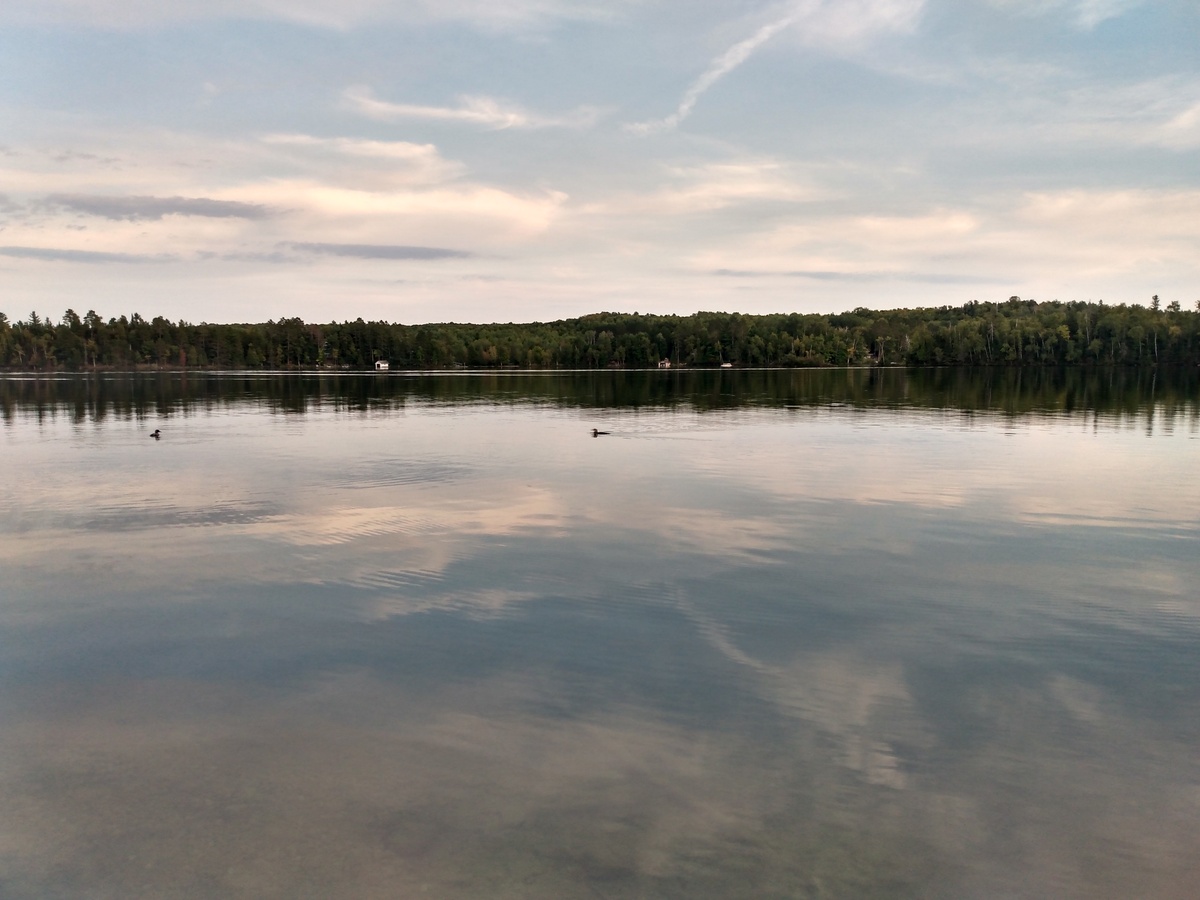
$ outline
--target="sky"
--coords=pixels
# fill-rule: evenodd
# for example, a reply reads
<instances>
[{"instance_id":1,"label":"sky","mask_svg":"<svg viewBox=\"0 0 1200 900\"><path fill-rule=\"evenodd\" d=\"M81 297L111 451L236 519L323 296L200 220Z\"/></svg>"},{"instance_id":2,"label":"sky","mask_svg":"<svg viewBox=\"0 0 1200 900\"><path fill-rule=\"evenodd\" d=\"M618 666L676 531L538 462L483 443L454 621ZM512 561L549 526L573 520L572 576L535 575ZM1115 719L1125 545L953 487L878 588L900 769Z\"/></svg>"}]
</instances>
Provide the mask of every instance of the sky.
<instances>
[{"instance_id":1,"label":"sky","mask_svg":"<svg viewBox=\"0 0 1200 900\"><path fill-rule=\"evenodd\" d=\"M411 323L544 321L596 312L837 312L1024 298L1148 303L1152 294L1192 308L1200 294L1200 6L1184 0L335 0L6 0L0 6L0 309L13 319L86 311L211 322L255 322L295 315L316 322L361 318Z\"/></svg>"}]
</instances>

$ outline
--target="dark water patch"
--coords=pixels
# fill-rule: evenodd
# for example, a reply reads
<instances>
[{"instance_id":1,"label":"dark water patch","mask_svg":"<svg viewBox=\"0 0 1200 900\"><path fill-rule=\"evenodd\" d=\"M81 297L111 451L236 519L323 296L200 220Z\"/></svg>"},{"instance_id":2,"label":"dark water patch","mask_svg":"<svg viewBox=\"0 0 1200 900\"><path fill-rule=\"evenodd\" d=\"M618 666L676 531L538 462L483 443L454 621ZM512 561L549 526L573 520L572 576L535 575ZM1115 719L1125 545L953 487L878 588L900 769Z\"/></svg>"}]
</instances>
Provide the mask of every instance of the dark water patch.
<instances>
[{"instance_id":1,"label":"dark water patch","mask_svg":"<svg viewBox=\"0 0 1200 900\"><path fill-rule=\"evenodd\" d=\"M134 419L163 419L232 406L253 407L272 414L304 414L327 408L365 415L400 413L412 402L451 407L518 404L602 410L672 409L715 411L750 407L787 409L916 409L954 411L966 417L1000 418L1054 417L1098 426L1125 423L1196 432L1200 406L1200 376L1191 370L946 368L934 369L734 370L479 373L475 372L372 375L249 373L17 377L0 375L0 417L11 424L18 413L36 421L63 416L76 423Z\"/></svg>"}]
</instances>

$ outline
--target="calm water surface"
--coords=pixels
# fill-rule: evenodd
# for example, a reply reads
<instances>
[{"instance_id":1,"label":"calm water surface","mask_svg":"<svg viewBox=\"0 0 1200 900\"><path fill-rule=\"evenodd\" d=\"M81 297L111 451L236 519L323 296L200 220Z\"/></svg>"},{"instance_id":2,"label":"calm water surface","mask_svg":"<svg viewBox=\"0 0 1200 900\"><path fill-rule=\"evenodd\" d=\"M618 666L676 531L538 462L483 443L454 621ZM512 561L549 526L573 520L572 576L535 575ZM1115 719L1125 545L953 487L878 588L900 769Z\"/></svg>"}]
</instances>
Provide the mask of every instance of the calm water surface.
<instances>
[{"instance_id":1,"label":"calm water surface","mask_svg":"<svg viewBox=\"0 0 1200 900\"><path fill-rule=\"evenodd\" d=\"M1200 895L1200 434L1196 380L1134 374L847 372L554 375L0 379L0 896L7 898L571 898L698 897L1193 898Z\"/></svg>"}]
</instances>

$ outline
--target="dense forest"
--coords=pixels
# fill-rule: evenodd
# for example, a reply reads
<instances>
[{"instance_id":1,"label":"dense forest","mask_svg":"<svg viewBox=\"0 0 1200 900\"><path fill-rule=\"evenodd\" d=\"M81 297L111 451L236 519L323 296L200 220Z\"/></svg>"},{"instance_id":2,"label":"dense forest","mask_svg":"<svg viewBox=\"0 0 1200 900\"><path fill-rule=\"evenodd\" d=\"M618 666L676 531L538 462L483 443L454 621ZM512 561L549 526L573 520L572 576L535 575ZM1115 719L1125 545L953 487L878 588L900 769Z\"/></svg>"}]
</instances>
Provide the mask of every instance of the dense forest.
<instances>
[{"instance_id":1,"label":"dense forest","mask_svg":"<svg viewBox=\"0 0 1200 900\"><path fill-rule=\"evenodd\" d=\"M1200 366L1200 311L1183 310L1177 301L1162 306L1155 296L1149 306L1025 301L1015 297L1001 303L972 302L962 306L878 311L861 308L842 314L748 314L701 312L688 316L604 313L546 323L405 325L361 320L314 325L293 317L259 324L192 324L134 315L105 320L93 310L82 316L69 308L57 323L32 313L25 320L11 321L0 312L0 368L35 370L174 368L223 369L369 369L379 359L401 369L504 368L554 369L649 368L669 359L673 367L794 367L919 365L1049 366L1053 365Z\"/></svg>"}]
</instances>

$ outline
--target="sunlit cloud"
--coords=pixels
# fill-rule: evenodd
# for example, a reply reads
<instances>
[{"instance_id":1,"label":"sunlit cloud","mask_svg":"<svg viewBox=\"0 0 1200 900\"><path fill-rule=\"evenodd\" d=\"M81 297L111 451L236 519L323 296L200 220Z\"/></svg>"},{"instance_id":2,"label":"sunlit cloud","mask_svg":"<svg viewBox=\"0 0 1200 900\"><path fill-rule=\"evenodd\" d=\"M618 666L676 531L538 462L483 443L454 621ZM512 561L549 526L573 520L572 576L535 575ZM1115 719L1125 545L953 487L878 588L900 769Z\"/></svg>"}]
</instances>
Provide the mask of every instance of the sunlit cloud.
<instances>
[{"instance_id":1,"label":"sunlit cloud","mask_svg":"<svg viewBox=\"0 0 1200 900\"><path fill-rule=\"evenodd\" d=\"M352 243L386 243L365 237L368 233L380 237L390 232L393 238L435 234L441 239L458 229L460 234L486 234L497 240L521 239L545 231L555 221L568 197L556 192L525 196L478 184L462 183L451 187L411 190L358 190L300 180L253 184L243 188L245 195L265 204L281 205L290 201L306 238L335 238L333 234Z\"/></svg>"},{"instance_id":2,"label":"sunlit cloud","mask_svg":"<svg viewBox=\"0 0 1200 900\"><path fill-rule=\"evenodd\" d=\"M945 209L907 216L802 216L740 238L726 246L703 248L691 256L696 268L724 273L789 274L832 273L842 280L857 278L874 281L880 273L892 273L897 280L971 284L972 276L1017 271L1053 278L1056 271L1089 272L1098 277L1153 271L1166 265L1184 272L1200 252L1200 225L1194 215L1197 192L1151 191L1067 191L1028 194L1014 201L1010 198L980 198L971 208ZM964 270L968 259L975 272Z\"/></svg>"},{"instance_id":3,"label":"sunlit cloud","mask_svg":"<svg viewBox=\"0 0 1200 900\"><path fill-rule=\"evenodd\" d=\"M412 260L466 260L481 246L527 241L547 231L569 200L564 193L541 189L519 193L474 181L464 164L444 157L433 144L346 137L318 137L301 133L270 133L247 141L225 141L159 132L97 168L100 153L22 150L0 160L0 177L21 191L7 196L0 213L7 259L88 263L147 262L264 263L278 271L287 262L306 265L315 259Z\"/></svg>"},{"instance_id":4,"label":"sunlit cloud","mask_svg":"<svg viewBox=\"0 0 1200 900\"><path fill-rule=\"evenodd\" d=\"M1028 194L1017 213L1020 237L1015 239L1022 252L1032 254L1042 246L1041 258L1052 266L1055 259L1067 265L1114 273L1139 266L1188 265L1200 252L1200 222L1194 214L1200 200L1200 191L1127 190L1109 191L1079 190Z\"/></svg>"}]
</instances>

